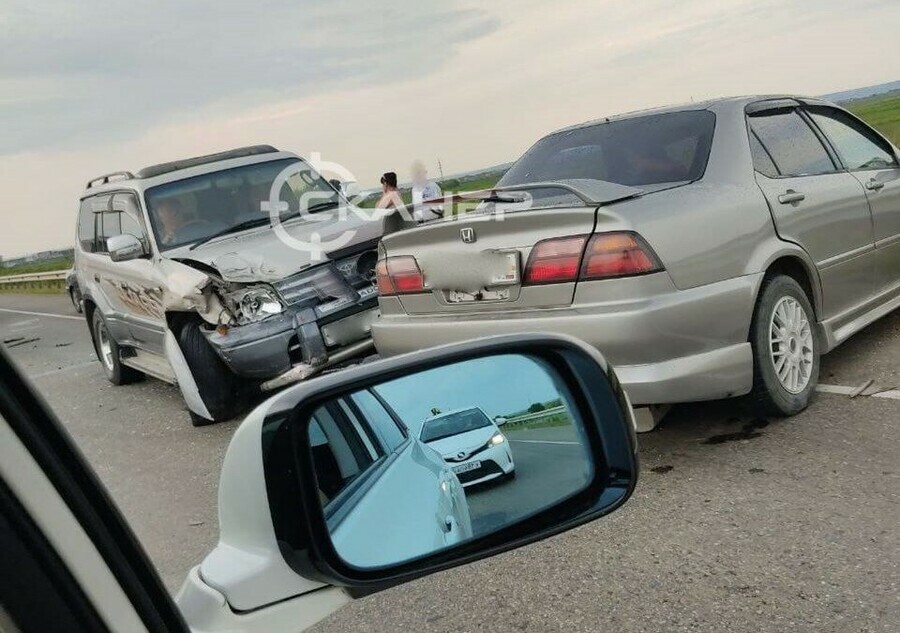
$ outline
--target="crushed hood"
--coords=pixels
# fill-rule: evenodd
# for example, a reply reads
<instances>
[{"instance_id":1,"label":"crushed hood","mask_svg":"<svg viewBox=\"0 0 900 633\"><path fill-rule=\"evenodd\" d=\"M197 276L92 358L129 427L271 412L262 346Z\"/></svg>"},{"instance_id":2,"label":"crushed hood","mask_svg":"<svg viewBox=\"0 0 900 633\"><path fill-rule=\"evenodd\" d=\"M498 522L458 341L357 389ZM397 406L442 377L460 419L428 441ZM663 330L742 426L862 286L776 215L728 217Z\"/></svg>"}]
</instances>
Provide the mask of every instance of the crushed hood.
<instances>
[{"instance_id":1,"label":"crushed hood","mask_svg":"<svg viewBox=\"0 0 900 633\"><path fill-rule=\"evenodd\" d=\"M381 236L381 219L370 221L360 216L371 210L363 210L358 214L350 209L344 209L342 218L338 211L331 212L333 220L319 221L303 217L292 219L277 227L261 227L215 239L192 250L188 245L164 252L163 257L188 263L192 261L214 268L226 282L276 282L329 259L328 253L349 248L355 245L375 240Z\"/></svg>"}]
</instances>

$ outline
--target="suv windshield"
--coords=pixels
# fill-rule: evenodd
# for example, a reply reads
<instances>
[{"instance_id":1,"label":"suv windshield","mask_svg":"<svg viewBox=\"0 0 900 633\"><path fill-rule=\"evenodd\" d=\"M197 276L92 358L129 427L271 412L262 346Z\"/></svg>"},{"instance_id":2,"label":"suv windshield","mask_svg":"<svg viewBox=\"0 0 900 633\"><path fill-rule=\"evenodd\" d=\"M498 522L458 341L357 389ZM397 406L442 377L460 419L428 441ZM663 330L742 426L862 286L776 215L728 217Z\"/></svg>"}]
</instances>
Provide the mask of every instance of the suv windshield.
<instances>
[{"instance_id":1,"label":"suv windshield","mask_svg":"<svg viewBox=\"0 0 900 633\"><path fill-rule=\"evenodd\" d=\"M481 428L490 426L491 422L481 410L477 408L462 411L431 419L425 421L420 436L422 441L426 443Z\"/></svg>"},{"instance_id":2,"label":"suv windshield","mask_svg":"<svg viewBox=\"0 0 900 633\"><path fill-rule=\"evenodd\" d=\"M287 204L280 212L282 219L297 214L303 208L312 212L318 207L333 207L341 201L337 191L305 162L292 158L244 166L210 173L152 187L146 191L145 196L151 222L160 250L168 250L205 239L220 233L227 233L231 227L251 226L257 221L261 224L268 223L269 213L261 211L261 202L270 200L270 191L275 180L287 166L296 166L281 188L279 201Z\"/></svg>"},{"instance_id":3,"label":"suv windshield","mask_svg":"<svg viewBox=\"0 0 900 633\"><path fill-rule=\"evenodd\" d=\"M702 176L708 160L715 123L715 114L697 110L643 116L595 124L552 134L538 141L514 164L499 182L498 187L564 179L594 179L648 189L657 189L664 185L694 181Z\"/></svg>"}]
</instances>

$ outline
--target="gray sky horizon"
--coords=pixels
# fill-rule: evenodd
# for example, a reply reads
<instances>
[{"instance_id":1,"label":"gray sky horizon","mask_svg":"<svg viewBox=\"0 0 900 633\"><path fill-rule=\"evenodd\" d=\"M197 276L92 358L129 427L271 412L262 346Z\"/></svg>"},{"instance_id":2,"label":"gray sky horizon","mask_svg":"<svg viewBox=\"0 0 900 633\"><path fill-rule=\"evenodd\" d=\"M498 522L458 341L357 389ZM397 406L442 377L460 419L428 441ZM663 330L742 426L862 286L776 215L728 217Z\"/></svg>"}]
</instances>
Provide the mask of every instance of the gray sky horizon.
<instances>
[{"instance_id":1,"label":"gray sky horizon","mask_svg":"<svg viewBox=\"0 0 900 633\"><path fill-rule=\"evenodd\" d=\"M0 0L0 201L5 230L0 231L0 256L9 257L73 244L77 200L88 179L103 173L265 142L307 157L314 152L347 168L363 186L375 185L381 172L393 170L405 181L412 161L421 158L435 176L439 159L446 175L514 160L543 134L563 126L629 110L729 95L784 92L816 95L898 80L896 25L900 23L900 3L895 0L728 0L717 3L695 0L580 0L550 4L533 0L497 0L488 6L471 0L367 2L360 0L261 0L253 4L229 0L135 2L112 6L92 0L80 2Z\"/></svg>"}]
</instances>

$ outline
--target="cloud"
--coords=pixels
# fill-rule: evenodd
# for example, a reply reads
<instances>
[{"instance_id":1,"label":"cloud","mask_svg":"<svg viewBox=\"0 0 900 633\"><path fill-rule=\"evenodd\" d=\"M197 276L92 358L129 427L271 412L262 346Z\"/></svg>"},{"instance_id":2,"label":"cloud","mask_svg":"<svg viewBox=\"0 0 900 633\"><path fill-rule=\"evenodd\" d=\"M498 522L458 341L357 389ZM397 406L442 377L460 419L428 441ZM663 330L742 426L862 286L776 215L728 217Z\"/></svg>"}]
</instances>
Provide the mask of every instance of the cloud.
<instances>
[{"instance_id":1,"label":"cloud","mask_svg":"<svg viewBox=\"0 0 900 633\"><path fill-rule=\"evenodd\" d=\"M896 24L900 23L898 0L731 0L717 3L704 0L574 0L553 4L540 0L452 0L439 6L407 0L397 8L370 8L364 0L325 3L267 0L248 8L228 2L181 6L134 0L117 8L15 3L0 2L0 146L18 153L0 155L0 211L7 220L0 234L0 253L8 256L73 243L73 206L88 179L99 174L264 142L305 155L315 152L348 168L365 187L389 169L404 173L415 157L424 160L434 175L439 163L447 174L513 160L542 135L564 126L619 112L726 95L783 92L820 94L896 80Z\"/></svg>"},{"instance_id":2,"label":"cloud","mask_svg":"<svg viewBox=\"0 0 900 633\"><path fill-rule=\"evenodd\" d=\"M187 2L138 0L112 4L89 0L77 3L53 1L37 2L13 0L0 20L0 112L5 130L0 137L0 154L47 147L72 147L89 139L99 141L128 137L163 121L190 121L199 111L213 107L221 113L353 87L411 79L427 73L444 63L460 45L493 32L500 22L477 9L448 3L432 4L410 0L388 3L314 0L289 2L267 0L251 3L240 0Z\"/></svg>"}]
</instances>

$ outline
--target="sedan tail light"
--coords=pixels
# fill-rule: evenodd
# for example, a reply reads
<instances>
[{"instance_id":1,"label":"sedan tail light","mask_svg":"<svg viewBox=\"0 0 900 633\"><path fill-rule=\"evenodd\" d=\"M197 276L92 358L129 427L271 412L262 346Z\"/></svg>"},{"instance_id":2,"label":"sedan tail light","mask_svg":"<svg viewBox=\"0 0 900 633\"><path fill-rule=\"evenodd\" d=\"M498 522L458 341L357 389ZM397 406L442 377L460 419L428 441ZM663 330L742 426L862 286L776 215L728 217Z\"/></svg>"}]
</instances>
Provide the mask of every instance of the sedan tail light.
<instances>
[{"instance_id":1,"label":"sedan tail light","mask_svg":"<svg viewBox=\"0 0 900 633\"><path fill-rule=\"evenodd\" d=\"M415 258L411 256L401 256L397 257L390 257L378 261L375 268L378 293L383 296L414 293L420 293L425 291L423 276Z\"/></svg>"},{"instance_id":2,"label":"sedan tail light","mask_svg":"<svg viewBox=\"0 0 900 633\"><path fill-rule=\"evenodd\" d=\"M532 250L527 262L523 276L523 285L532 285L576 281L585 245L588 239L586 235L559 238L553 238L537 242Z\"/></svg>"},{"instance_id":3,"label":"sedan tail light","mask_svg":"<svg viewBox=\"0 0 900 633\"><path fill-rule=\"evenodd\" d=\"M580 277L584 280L589 280L637 275L661 271L663 268L656 255L641 237L632 232L611 232L596 234L588 242Z\"/></svg>"},{"instance_id":4,"label":"sedan tail light","mask_svg":"<svg viewBox=\"0 0 900 633\"><path fill-rule=\"evenodd\" d=\"M638 275L664 270L655 254L642 238L632 231L598 233L592 236L583 235L549 239L538 242L532 250L523 274L523 285L532 285L590 280Z\"/></svg>"}]
</instances>

